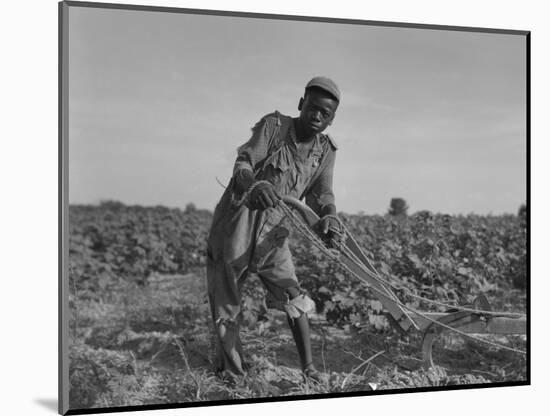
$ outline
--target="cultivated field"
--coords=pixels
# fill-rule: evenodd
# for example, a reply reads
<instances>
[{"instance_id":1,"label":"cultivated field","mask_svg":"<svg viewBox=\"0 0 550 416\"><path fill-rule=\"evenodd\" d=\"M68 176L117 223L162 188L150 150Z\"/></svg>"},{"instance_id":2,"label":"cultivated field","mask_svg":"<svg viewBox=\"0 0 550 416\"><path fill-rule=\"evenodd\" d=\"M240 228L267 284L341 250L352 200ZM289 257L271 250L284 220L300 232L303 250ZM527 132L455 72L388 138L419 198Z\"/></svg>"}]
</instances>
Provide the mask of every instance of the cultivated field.
<instances>
[{"instance_id":1,"label":"cultivated field","mask_svg":"<svg viewBox=\"0 0 550 416\"><path fill-rule=\"evenodd\" d=\"M70 408L105 407L322 393L404 388L523 380L526 376L526 361L523 355L490 347L453 334L442 336L436 344L434 354L438 366L428 371L421 369L420 333L399 333L389 325L380 304L369 290L333 264L299 235L292 235L292 246L297 272L303 286L316 303L317 313L312 316L312 340L316 366L328 374L328 383L303 382L298 366L298 357L283 314L265 308L262 288L252 275L245 289L242 339L250 369L247 377L240 380L220 380L212 371L212 355L209 311L205 290L205 243L212 213L190 205L184 210L155 207L126 206L115 202L105 202L98 206L70 206L70 361ZM423 211L409 216L372 216L339 214L379 271L404 285L415 294L453 304L469 304L481 292L488 297L494 310L525 312L526 294L526 214L498 216L450 216ZM520 349L526 349L525 336L485 336L489 340ZM407 304L421 310L438 309L398 292L399 297Z\"/></svg>"}]
</instances>

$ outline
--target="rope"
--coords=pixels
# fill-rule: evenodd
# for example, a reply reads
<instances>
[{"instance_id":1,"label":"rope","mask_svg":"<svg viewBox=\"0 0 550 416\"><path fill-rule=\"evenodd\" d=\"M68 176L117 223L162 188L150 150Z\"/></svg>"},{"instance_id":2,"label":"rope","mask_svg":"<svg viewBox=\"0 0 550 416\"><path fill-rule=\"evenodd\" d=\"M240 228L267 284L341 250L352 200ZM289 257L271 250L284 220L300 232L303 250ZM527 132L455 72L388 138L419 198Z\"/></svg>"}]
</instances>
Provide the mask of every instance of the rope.
<instances>
[{"instance_id":1,"label":"rope","mask_svg":"<svg viewBox=\"0 0 550 416\"><path fill-rule=\"evenodd\" d=\"M219 185L223 187L225 189L228 187L222 183L217 176L215 178Z\"/></svg>"},{"instance_id":2,"label":"rope","mask_svg":"<svg viewBox=\"0 0 550 416\"><path fill-rule=\"evenodd\" d=\"M368 284L363 277L359 275L352 270L337 257L331 250L326 247L316 234L312 232L310 228L305 224L301 218L297 216L291 208L281 201L280 205L285 214L291 221L298 231L311 241L317 248L349 273L357 278L361 281ZM424 313L413 308L403 303L398 299L392 298L385 293L369 284L369 288L375 292L381 297L396 303L401 307L410 311L433 323L450 331L457 333L466 338L498 348L525 355L527 352L522 350L479 338L438 321L428 316ZM380 283L384 285L389 284L366 268L357 258L353 253L350 254L354 255L350 259ZM352 235L346 229L346 233L350 236ZM494 313L491 311L484 311L489 312Z\"/></svg>"}]
</instances>

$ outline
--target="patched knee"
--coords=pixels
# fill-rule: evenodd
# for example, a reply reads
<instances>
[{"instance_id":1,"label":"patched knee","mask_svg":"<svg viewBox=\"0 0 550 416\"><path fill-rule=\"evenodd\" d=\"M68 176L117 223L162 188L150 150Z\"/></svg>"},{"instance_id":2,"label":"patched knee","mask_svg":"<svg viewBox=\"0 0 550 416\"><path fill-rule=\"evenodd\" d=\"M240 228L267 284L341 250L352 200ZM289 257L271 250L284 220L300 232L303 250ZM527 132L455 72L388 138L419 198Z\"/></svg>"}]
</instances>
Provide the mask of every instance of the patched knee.
<instances>
[{"instance_id":1,"label":"patched knee","mask_svg":"<svg viewBox=\"0 0 550 416\"><path fill-rule=\"evenodd\" d=\"M311 298L306 295L302 293L288 300L286 304L284 304L284 310L289 317L293 319L298 318L304 314L311 312L315 309L315 304Z\"/></svg>"}]
</instances>

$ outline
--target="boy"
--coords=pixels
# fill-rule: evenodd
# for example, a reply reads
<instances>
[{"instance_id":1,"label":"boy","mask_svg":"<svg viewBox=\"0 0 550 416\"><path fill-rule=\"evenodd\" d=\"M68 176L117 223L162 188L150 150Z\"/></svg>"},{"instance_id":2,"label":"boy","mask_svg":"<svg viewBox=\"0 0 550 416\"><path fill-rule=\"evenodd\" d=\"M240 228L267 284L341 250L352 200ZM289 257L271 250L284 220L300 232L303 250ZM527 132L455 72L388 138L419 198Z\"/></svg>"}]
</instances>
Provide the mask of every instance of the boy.
<instances>
[{"instance_id":1,"label":"boy","mask_svg":"<svg viewBox=\"0 0 550 416\"><path fill-rule=\"evenodd\" d=\"M333 81L325 77L315 77L306 84L304 95L298 103L299 117L293 118L275 112L264 117L253 127L252 138L239 148L232 179L215 210L207 248L207 278L209 299L216 335L216 371L223 374L244 375L242 352L239 336L239 323L241 308L240 288L248 273L256 273L267 289L267 304L285 311L297 348L304 376L319 381L323 377L313 366L307 314L315 305L301 290L295 273L288 244L289 226L277 204L282 194L304 200L320 217L318 229L330 238L329 226L337 226L335 217L336 211L332 183L336 146L330 136L321 133L333 122L340 99L340 91Z\"/></svg>"}]
</instances>

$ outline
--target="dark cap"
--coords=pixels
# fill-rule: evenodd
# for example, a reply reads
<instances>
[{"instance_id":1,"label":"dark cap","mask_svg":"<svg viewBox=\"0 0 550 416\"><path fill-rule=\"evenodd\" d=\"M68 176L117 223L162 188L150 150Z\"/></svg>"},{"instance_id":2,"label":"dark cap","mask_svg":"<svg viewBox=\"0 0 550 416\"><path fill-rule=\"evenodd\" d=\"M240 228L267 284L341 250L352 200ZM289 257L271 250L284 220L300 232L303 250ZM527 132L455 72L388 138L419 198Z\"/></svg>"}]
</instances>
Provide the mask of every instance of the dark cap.
<instances>
[{"instance_id":1,"label":"dark cap","mask_svg":"<svg viewBox=\"0 0 550 416\"><path fill-rule=\"evenodd\" d=\"M340 91L338 87L334 81L327 77L322 76L318 76L311 79L307 84L305 88L307 90L308 88L315 87L320 88L326 91L335 97L339 103L341 96Z\"/></svg>"}]
</instances>

